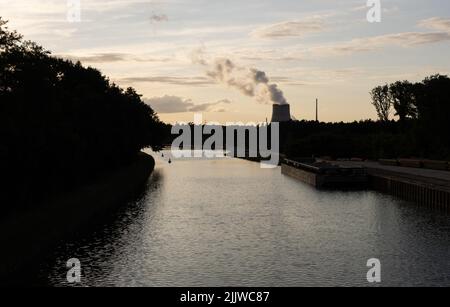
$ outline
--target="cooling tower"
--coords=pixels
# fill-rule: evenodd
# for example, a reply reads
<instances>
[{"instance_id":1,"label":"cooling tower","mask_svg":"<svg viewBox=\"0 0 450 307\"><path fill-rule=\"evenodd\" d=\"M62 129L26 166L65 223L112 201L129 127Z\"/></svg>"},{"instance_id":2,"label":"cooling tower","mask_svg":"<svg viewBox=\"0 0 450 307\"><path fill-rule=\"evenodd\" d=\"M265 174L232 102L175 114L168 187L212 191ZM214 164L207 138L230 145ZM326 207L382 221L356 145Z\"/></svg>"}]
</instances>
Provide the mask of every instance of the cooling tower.
<instances>
[{"instance_id":1,"label":"cooling tower","mask_svg":"<svg viewBox=\"0 0 450 307\"><path fill-rule=\"evenodd\" d=\"M272 118L271 122L286 122L291 120L290 111L290 105L288 104L281 104L283 105L274 104L273 107L273 111Z\"/></svg>"}]
</instances>

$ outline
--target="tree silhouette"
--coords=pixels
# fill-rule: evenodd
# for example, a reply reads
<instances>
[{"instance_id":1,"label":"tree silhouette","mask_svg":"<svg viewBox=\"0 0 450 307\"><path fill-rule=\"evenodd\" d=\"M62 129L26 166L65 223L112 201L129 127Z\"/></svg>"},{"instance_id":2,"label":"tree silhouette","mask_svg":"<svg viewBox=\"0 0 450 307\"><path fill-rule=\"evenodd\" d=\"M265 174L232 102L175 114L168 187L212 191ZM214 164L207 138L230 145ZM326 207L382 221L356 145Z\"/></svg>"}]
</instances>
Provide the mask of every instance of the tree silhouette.
<instances>
[{"instance_id":1,"label":"tree silhouette","mask_svg":"<svg viewBox=\"0 0 450 307\"><path fill-rule=\"evenodd\" d=\"M7 26L5 25L9 22L4 20L3 20L1 16L0 17L0 51L4 51L4 50L13 46L19 42L22 38L22 36L15 31L9 31Z\"/></svg>"},{"instance_id":2,"label":"tree silhouette","mask_svg":"<svg viewBox=\"0 0 450 307\"><path fill-rule=\"evenodd\" d=\"M408 81L397 81L389 86L389 92L392 102L394 108L396 112L395 115L399 116L401 122L403 122L408 118L416 118L417 116L416 110L414 104L414 85Z\"/></svg>"},{"instance_id":3,"label":"tree silhouette","mask_svg":"<svg viewBox=\"0 0 450 307\"><path fill-rule=\"evenodd\" d=\"M391 110L392 105L391 98L388 85L383 85L385 86L379 86L375 88L371 91L372 103L375 106L379 119L384 122L389 121L389 118Z\"/></svg>"},{"instance_id":4,"label":"tree silhouette","mask_svg":"<svg viewBox=\"0 0 450 307\"><path fill-rule=\"evenodd\" d=\"M51 56L50 52L35 43L23 40L19 34L9 31L4 20L0 21L0 137L0 171L8 180L5 191L0 197L1 203L19 204L36 203L54 193L84 182L108 170L133 161L139 151L144 147L160 148L167 129L150 106L146 105L133 88L124 90L112 83L96 69Z\"/></svg>"},{"instance_id":5,"label":"tree silhouette","mask_svg":"<svg viewBox=\"0 0 450 307\"><path fill-rule=\"evenodd\" d=\"M450 154L450 139L447 132L450 131L450 77L437 74L433 76L428 77L421 82L415 85L415 101L417 108L420 127L424 145L432 151L438 151L444 154Z\"/></svg>"}]
</instances>

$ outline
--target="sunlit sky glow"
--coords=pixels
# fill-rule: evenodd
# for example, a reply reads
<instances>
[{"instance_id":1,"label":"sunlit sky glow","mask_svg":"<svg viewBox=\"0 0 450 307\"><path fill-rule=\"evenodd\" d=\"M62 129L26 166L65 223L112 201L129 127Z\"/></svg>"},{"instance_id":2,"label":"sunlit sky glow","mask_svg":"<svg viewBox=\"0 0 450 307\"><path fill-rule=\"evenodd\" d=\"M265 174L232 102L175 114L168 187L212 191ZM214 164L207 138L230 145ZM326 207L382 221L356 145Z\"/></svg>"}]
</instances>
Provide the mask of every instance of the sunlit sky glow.
<instances>
[{"instance_id":1,"label":"sunlit sky glow","mask_svg":"<svg viewBox=\"0 0 450 307\"><path fill-rule=\"evenodd\" d=\"M370 103L369 90L375 86L401 79L416 81L435 73L450 74L450 2L439 0L382 0L382 23L368 23L366 0L169 0L81 0L81 23L67 22L67 0L0 0L0 16L10 21L10 27L19 31L28 39L36 41L59 56L81 60L83 64L96 67L122 87L133 86L158 112L163 120L169 122L193 120L193 112L202 112L205 121L234 122L260 122L271 116L271 105L260 103L236 90L215 82L206 75L205 67L193 62L192 56L200 50L206 59L228 58L240 66L257 68L266 72L270 79L282 89L296 119L314 119L314 101L317 96L321 103L321 121L350 121L377 117Z\"/></svg>"}]
</instances>

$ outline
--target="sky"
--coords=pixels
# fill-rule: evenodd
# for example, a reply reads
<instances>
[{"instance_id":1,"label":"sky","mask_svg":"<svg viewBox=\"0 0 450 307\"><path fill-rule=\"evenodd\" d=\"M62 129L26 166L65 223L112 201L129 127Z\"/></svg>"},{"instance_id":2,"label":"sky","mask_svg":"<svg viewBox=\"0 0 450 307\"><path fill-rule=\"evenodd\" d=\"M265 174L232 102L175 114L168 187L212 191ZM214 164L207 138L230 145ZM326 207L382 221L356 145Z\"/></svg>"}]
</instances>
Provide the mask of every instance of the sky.
<instances>
[{"instance_id":1,"label":"sky","mask_svg":"<svg viewBox=\"0 0 450 307\"><path fill-rule=\"evenodd\" d=\"M250 95L246 89L235 85L246 81L251 71L263 72L270 85L276 85L291 106L292 115L297 119L315 119L315 98L320 102L320 121L349 121L377 118L368 93L373 87L398 80L419 81L432 74L450 74L450 0L381 0L381 22L370 23L367 19L367 0L126 0L80 0L80 20L74 19L76 6L70 5L75 0L0 0L0 16L10 21L9 28L17 30L30 40L36 41L57 56L80 61L85 65L95 67L121 87L133 86L157 112L162 120L169 123L193 121L194 113L202 113L204 121L249 123L270 120L272 107L269 99L261 99L260 94ZM224 60L230 61L235 69L226 79L213 73Z\"/></svg>"}]
</instances>

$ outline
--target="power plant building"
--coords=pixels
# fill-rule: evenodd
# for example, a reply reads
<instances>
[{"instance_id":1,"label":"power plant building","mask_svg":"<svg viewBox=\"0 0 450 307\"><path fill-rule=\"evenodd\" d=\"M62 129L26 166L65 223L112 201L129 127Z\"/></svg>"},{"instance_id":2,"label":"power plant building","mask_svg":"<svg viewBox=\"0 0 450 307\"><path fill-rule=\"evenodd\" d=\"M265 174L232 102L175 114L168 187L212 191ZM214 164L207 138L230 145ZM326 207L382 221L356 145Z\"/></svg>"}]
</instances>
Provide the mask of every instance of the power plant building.
<instances>
[{"instance_id":1,"label":"power plant building","mask_svg":"<svg viewBox=\"0 0 450 307\"><path fill-rule=\"evenodd\" d=\"M271 122L287 122L291 120L290 109L290 105L288 104L274 104L273 107L272 119Z\"/></svg>"}]
</instances>

